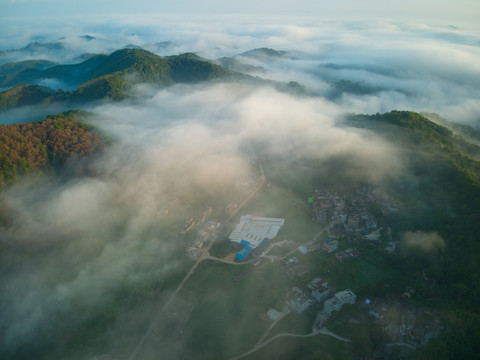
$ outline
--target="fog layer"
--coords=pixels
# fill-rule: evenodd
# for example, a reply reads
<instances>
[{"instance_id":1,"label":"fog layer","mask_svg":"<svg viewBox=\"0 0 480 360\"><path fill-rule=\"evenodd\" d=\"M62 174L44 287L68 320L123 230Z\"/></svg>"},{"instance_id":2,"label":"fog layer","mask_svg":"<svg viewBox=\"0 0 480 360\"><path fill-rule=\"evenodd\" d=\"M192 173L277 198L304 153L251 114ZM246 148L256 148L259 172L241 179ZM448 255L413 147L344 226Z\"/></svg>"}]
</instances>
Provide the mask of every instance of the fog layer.
<instances>
[{"instance_id":1,"label":"fog layer","mask_svg":"<svg viewBox=\"0 0 480 360\"><path fill-rule=\"evenodd\" d=\"M155 296L181 275L186 262L185 249L192 239L179 236L183 225L209 207L221 213L231 199L245 195L238 179L258 179L258 169L251 163L254 156L248 148L261 147L263 153L277 158L326 160L337 156L348 157L360 179L378 185L384 178L403 175L404 165L398 149L367 131L338 125L345 112L369 113L400 109L436 112L448 119L478 125L480 110L478 84L480 80L478 34L455 29L392 23L301 22L295 25L271 24L208 23L164 24L151 17L141 24L111 20L105 23L94 22L73 28L52 27L50 31L27 34L11 30L1 38L13 48L8 36L25 45L32 40L47 42L64 35L64 47L15 50L2 55L2 62L35 58L72 62L83 52L113 51L118 44L142 46L162 55L191 51L212 59L224 56L234 56L257 47L269 47L287 52L276 58L242 57L244 61L264 68L263 76L276 80L301 82L315 96L297 97L266 87L232 84L209 84L158 89L141 86L135 88L130 101L100 105L89 109L95 115L89 121L111 139L111 145L90 163L84 175L65 179L31 178L1 192L0 202L9 212L8 220L0 229L2 252L2 279L0 283L0 346L10 355L29 349L40 354L45 343L61 352L70 345L69 330L88 327L89 321L115 312L116 307L132 310L123 317L149 317L135 304ZM413 249L426 239L424 251L443 246L443 240L435 234L406 233L406 241ZM117 320L116 326L124 331L133 325ZM93 34L97 39L77 38L83 34ZM338 87L340 81L347 81L346 88Z\"/></svg>"},{"instance_id":2,"label":"fog layer","mask_svg":"<svg viewBox=\"0 0 480 360\"><path fill-rule=\"evenodd\" d=\"M240 61L259 66L266 70L260 76L283 81L298 81L317 94L332 99L346 111L362 113L382 112L397 109L436 112L448 120L470 123L477 126L480 118L479 97L480 68L477 60L480 56L480 34L475 30L463 29L447 24L440 26L389 21L357 21L345 22L305 17L286 23L284 18L259 19L254 17L248 22L236 16L202 18L166 17L152 15L151 17L132 17L128 19L117 17L92 18L84 22L76 22L74 26L58 21L47 29L41 24L29 23L27 28L32 32L18 30L22 19L16 19L15 26L5 26L1 50L8 50L0 56L0 63L29 59L46 59L57 63L80 62L84 53L108 53L125 46L138 46L162 55L194 52L208 59L236 56L254 48L270 48L287 52L279 57L236 57ZM25 46L34 41L39 43ZM52 79L49 84L56 85Z\"/></svg>"},{"instance_id":3,"label":"fog layer","mask_svg":"<svg viewBox=\"0 0 480 360\"><path fill-rule=\"evenodd\" d=\"M158 91L143 88L138 90L151 95L143 104L122 103L102 105L91 110L97 115L90 121L112 138L112 146L90 166L94 169L92 176L76 178L59 184L43 179L19 184L1 193L1 202L11 211L10 223L0 230L0 237L7 248L6 255L15 271L9 272L7 265L2 283L2 312L0 316L4 346L14 349L36 341L40 331L51 318L56 319L60 311L69 319L59 329L87 320L89 313L112 301L123 286L167 280L171 270L183 261L185 243L177 240L182 223L213 203L226 205L228 198L218 198L238 191L238 180L251 177L250 153L245 150L248 144L260 144L272 154L297 158L325 159L337 155L348 155L363 163L365 177L373 182L400 170L401 164L392 147L357 130L335 127L340 109L320 98L302 99L283 94L269 88L258 89L230 84L190 87L180 86Z\"/></svg>"}]
</instances>

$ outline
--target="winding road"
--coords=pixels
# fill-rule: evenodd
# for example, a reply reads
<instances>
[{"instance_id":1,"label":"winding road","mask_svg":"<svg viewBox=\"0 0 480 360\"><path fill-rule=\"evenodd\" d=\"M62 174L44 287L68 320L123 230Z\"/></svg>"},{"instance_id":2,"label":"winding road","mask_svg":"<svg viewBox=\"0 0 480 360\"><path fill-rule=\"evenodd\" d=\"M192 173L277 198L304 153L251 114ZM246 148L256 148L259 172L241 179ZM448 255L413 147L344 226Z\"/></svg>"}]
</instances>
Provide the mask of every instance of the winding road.
<instances>
[{"instance_id":1,"label":"winding road","mask_svg":"<svg viewBox=\"0 0 480 360\"><path fill-rule=\"evenodd\" d=\"M160 319L162 314L171 304L184 285L195 271L201 262L208 260L224 263L237 266L245 265L251 263L257 259L239 263L232 261L217 258L208 254L217 237L212 237L210 242L202 254L188 272L164 305L152 321L150 325L132 352L128 360L135 360L142 348L145 342L152 332L155 326ZM324 327L318 330L312 331L312 333L303 335L287 333L280 333L263 342L262 341L268 334L275 324L288 313L288 304L286 303L281 315L267 330L263 336L253 348L247 352L230 359L232 360L239 359L253 353L277 339L283 337L287 337L306 338L315 336L322 334L333 337L341 341L350 342L351 340L341 337L331 332ZM250 150L257 161L261 175L261 182L237 208L220 227L218 233L245 205L263 186L266 182L263 166L255 152L250 147ZM296 248L282 258L297 250ZM315 240L321 233L318 233L314 237Z\"/></svg>"},{"instance_id":2,"label":"winding road","mask_svg":"<svg viewBox=\"0 0 480 360\"><path fill-rule=\"evenodd\" d=\"M341 341L346 342L351 342L351 340L339 336L331 332L324 327L318 330L316 330L311 333L303 335L300 334L282 333L277 334L271 338L264 342L260 343L256 345L249 351L230 359L231 360L236 360L242 358L251 354L255 352L277 339L283 337L305 338L312 337L322 334L333 337Z\"/></svg>"},{"instance_id":3,"label":"winding road","mask_svg":"<svg viewBox=\"0 0 480 360\"><path fill-rule=\"evenodd\" d=\"M182 280L165 304L157 314L132 352L128 359L129 360L134 360L136 359L146 340L152 332L156 324L160 319L163 312L165 311L175 298L179 291L180 291L202 261L207 260L212 260L234 265L244 265L253 261L249 261L241 263L237 263L226 260L215 258L217 257L210 256L209 252L217 237L213 237L205 250ZM265 176L263 166L260 160L254 151L249 147L250 151L257 161L261 175L260 177L261 181L253 190L249 195L226 220L219 228L217 234L221 232L220 231L245 205L263 186L265 183Z\"/></svg>"}]
</instances>

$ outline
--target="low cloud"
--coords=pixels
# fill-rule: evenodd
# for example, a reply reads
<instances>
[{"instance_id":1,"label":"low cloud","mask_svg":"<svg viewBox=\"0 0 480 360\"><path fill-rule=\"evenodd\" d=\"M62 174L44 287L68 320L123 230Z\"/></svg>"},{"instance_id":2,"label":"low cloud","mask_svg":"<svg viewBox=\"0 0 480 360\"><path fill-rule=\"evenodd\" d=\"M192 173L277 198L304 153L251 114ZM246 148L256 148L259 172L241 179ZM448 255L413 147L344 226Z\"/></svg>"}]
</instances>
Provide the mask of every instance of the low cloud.
<instances>
[{"instance_id":1,"label":"low cloud","mask_svg":"<svg viewBox=\"0 0 480 360\"><path fill-rule=\"evenodd\" d=\"M437 112L452 120L474 123L480 118L479 91L475 86L480 71L475 60L479 54L470 37L462 31L391 23L299 23L294 25L233 22L159 22L155 16L140 23L113 18L103 22L91 20L74 28L58 25L40 36L53 40L63 35L64 50L58 50L57 59L72 59L84 52L108 52L120 44L152 46L157 53L194 51L208 58L231 56L259 47L271 47L287 51L286 57L263 62L266 77L283 81L298 80L319 96L303 97L293 96L271 88L237 84L181 85L160 89L144 85L135 87L130 100L117 103L112 102L89 108L95 115L90 121L113 141L103 154L89 161L87 175L58 180L47 179L28 179L2 192L0 200L11 212L9 223L1 228L3 271L0 283L0 346L12 352L43 341L44 327L54 319L60 326L50 330L53 338L94 318L119 298L125 288L144 300L184 266L187 240L178 234L185 222L209 206L220 212L231 199L245 193L238 180L255 178L249 146L281 159L286 172L291 161L310 159L321 161L339 157L349 159L349 171L364 181L379 185L387 178L406 176L401 150L367 130L348 127L341 119L346 112L371 113L400 109ZM427 252L445 248L445 242L437 233L410 232L403 234L405 247ZM359 82L375 89L367 94L346 92L329 98L338 80ZM38 109L32 107L3 113L0 122L31 120ZM25 55L47 58L53 54L46 50ZM97 41L77 37L86 33L95 34ZM145 314L142 310L131 305L129 314ZM151 45L162 41L172 41L164 47ZM60 112L55 108L42 108L49 113ZM25 44L32 38L21 33Z\"/></svg>"},{"instance_id":2,"label":"low cloud","mask_svg":"<svg viewBox=\"0 0 480 360\"><path fill-rule=\"evenodd\" d=\"M308 18L286 19L272 17L267 21L255 18L247 23L240 17L231 16L225 17L214 16L186 19L174 16L167 17L153 15L126 19L121 17L92 17L84 22L73 25L58 21L47 29L41 24L29 23L27 28L33 31L28 35L15 24L7 27L1 39L4 46L1 50L16 48L41 37L44 43L51 41L56 45L51 48L40 46L21 51L7 52L0 57L0 62L34 58L49 59L57 62L66 61L80 61L78 57L84 53L108 53L128 45L140 46L162 55L193 52L210 59L226 56L234 56L255 48L265 47L288 52L283 57L268 59L260 64L255 58L248 60L254 65L261 65L265 70L261 75L275 80L300 82L321 96L328 96L337 81L346 80L359 83L376 91L372 93L362 94L345 92L342 97L335 100L347 112L358 112L369 109L373 112L404 108L416 111L436 112L448 119L479 126L480 112L472 104L480 95L477 84L480 80L480 69L476 60L480 56L478 44L480 40L475 33L458 28L411 24L391 21L352 22L332 21L315 22ZM81 37L88 34L95 38Z\"/></svg>"},{"instance_id":3,"label":"low cloud","mask_svg":"<svg viewBox=\"0 0 480 360\"><path fill-rule=\"evenodd\" d=\"M410 248L412 250L419 250L424 252L429 253L440 250L445 248L446 244L444 239L436 232L429 232L417 231L415 232L405 232L402 237L403 238L402 243L406 248Z\"/></svg>"},{"instance_id":4,"label":"low cloud","mask_svg":"<svg viewBox=\"0 0 480 360\"><path fill-rule=\"evenodd\" d=\"M110 103L92 109L96 116L89 121L108 135L113 142L103 155L90 164L93 174L87 177L76 177L62 184L52 183L46 179L19 184L1 193L1 200L11 211L11 224L0 230L0 237L11 244L6 253L16 260L16 271L5 275L2 281L3 293L4 312L0 316L4 345L21 347L36 337L44 323L60 312L70 313L74 303L80 311L71 315L71 321L80 323L89 317L83 311L95 311L113 300L121 287L132 282L149 284L155 277L158 281L168 275L183 262L185 243L177 239L179 230L186 220L213 205L222 210L233 194L240 192L238 180L252 177L248 144L261 144L264 151L296 161L303 158L326 159L332 156L348 156L358 160L367 174L378 181L385 175L399 170L401 164L391 146L358 130L336 127L340 109L322 99L293 97L270 88L257 89L247 85L217 84L204 86L180 86L159 90L141 87L137 90L149 95L143 103ZM32 274L30 261L36 269ZM18 295L23 301L14 301Z\"/></svg>"}]
</instances>

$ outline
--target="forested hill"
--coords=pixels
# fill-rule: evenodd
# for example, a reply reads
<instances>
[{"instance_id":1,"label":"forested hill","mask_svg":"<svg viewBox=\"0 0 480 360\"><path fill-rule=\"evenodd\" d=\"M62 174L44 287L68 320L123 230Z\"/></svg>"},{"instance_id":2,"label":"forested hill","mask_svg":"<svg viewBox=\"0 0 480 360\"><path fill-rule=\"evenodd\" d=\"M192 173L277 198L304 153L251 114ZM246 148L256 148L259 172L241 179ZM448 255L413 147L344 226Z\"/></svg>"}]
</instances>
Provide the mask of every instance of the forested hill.
<instances>
[{"instance_id":1,"label":"forested hill","mask_svg":"<svg viewBox=\"0 0 480 360\"><path fill-rule=\"evenodd\" d=\"M294 82L286 83L280 83L248 75L228 69L191 53L162 57L142 49L125 49L116 51L109 55L96 55L78 64L70 65L57 65L47 69L43 69L19 66L20 70L0 76L0 87L14 87L0 93L0 110L26 105L57 102L82 103L104 99L121 100L127 96L133 84L146 83L158 86L167 86L180 83L195 83L214 80L229 81L246 81L257 84L273 86L282 91L287 91L297 93L305 93L305 89L299 84ZM46 80L59 81L75 88L74 91L55 90L34 84ZM15 67L14 63L9 67Z\"/></svg>"},{"instance_id":2,"label":"forested hill","mask_svg":"<svg viewBox=\"0 0 480 360\"><path fill-rule=\"evenodd\" d=\"M8 87L15 86L25 83L33 83L41 79L55 79L76 86L91 80L105 75L123 73L136 73L142 81L151 80L166 83L171 82L173 78L193 68L198 80L221 76L232 75L232 72L220 66L212 64L199 57L188 56L188 54L165 57L161 57L143 49L124 49L116 51L109 55L96 55L78 64L52 66L46 69L32 68L20 68L17 72L7 73L0 78L0 87Z\"/></svg>"},{"instance_id":3,"label":"forested hill","mask_svg":"<svg viewBox=\"0 0 480 360\"><path fill-rule=\"evenodd\" d=\"M480 186L480 162L474 159L480 158L480 146L466 140L462 136L454 134L451 130L444 126L440 125L417 113L409 111L392 111L388 113L369 115L356 115L349 118L355 122L370 121L380 122L386 125L391 125L402 128L407 136L410 140L422 145L430 151L438 151L446 158L475 185Z\"/></svg>"},{"instance_id":4,"label":"forested hill","mask_svg":"<svg viewBox=\"0 0 480 360\"><path fill-rule=\"evenodd\" d=\"M54 116L49 116L45 119L36 123L31 123L0 125L0 186L13 182L21 176L34 171L48 171L62 166L65 162L73 157L81 157L100 150L104 145L104 141L99 135L95 134L89 126L83 123L78 118L85 114L81 112L70 111Z\"/></svg>"},{"instance_id":5,"label":"forested hill","mask_svg":"<svg viewBox=\"0 0 480 360\"><path fill-rule=\"evenodd\" d=\"M204 60L197 56L190 54L162 57L141 49L122 49L108 55L98 55L78 64L70 65L57 65L44 70L36 68L23 68L16 72L4 75L0 80L0 87L15 86L0 94L0 109L10 108L27 104L52 102L59 101L85 102L107 98L118 100L124 97L131 85L138 83L147 83L164 86L179 83L192 83L216 79L229 80L238 80L248 78L246 75L229 70L223 67ZM44 79L53 79L79 88L74 91L52 90L47 88L30 85Z\"/></svg>"}]
</instances>

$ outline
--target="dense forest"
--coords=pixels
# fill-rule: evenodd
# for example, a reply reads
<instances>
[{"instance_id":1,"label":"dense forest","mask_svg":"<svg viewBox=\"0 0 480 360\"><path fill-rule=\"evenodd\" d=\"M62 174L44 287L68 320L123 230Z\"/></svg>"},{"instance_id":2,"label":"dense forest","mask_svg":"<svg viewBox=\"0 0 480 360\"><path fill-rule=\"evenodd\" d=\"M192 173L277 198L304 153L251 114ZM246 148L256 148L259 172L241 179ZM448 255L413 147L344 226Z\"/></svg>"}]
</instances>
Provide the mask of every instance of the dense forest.
<instances>
[{"instance_id":1,"label":"dense forest","mask_svg":"<svg viewBox=\"0 0 480 360\"><path fill-rule=\"evenodd\" d=\"M33 171L44 171L57 168L73 157L81 157L99 150L103 147L104 142L101 137L93 132L91 127L79 120L80 115L85 113L70 111L65 113L48 117L40 122L16 124L0 125L0 185L11 183L15 181L21 176Z\"/></svg>"},{"instance_id":2,"label":"dense forest","mask_svg":"<svg viewBox=\"0 0 480 360\"><path fill-rule=\"evenodd\" d=\"M10 71L0 77L0 87L11 87L0 93L0 111L28 105L43 104L62 102L71 105L85 103L104 99L118 101L128 97L133 86L140 83L163 87L178 84L192 84L214 80L245 82L256 85L264 85L274 87L280 91L294 94L307 95L311 93L294 80L287 83L270 80L252 76L221 66L222 61L212 61L200 57L193 53L186 53L178 55L163 57L142 49L121 49L109 55L95 55L78 64L64 65L57 65L46 68L41 67L46 65L35 60L31 63L20 62L7 64ZM72 91L65 91L61 88L57 90L34 84L49 79L53 79L76 89Z\"/></svg>"},{"instance_id":3,"label":"dense forest","mask_svg":"<svg viewBox=\"0 0 480 360\"><path fill-rule=\"evenodd\" d=\"M226 80L238 80L250 78L249 76L232 71L189 53L174 56L162 57L141 49L125 49L116 51L109 55L96 55L78 64L53 66L45 69L12 63L8 68L19 69L0 78L0 87L12 87L0 94L0 110L10 108L27 105L62 101L75 102L85 102L103 99L119 100L125 97L131 86L138 83L147 83L162 86L171 85L177 83L194 83L202 81L219 79ZM78 89L73 91L55 90L41 86L27 85L32 84L44 79L55 79Z\"/></svg>"}]
</instances>

